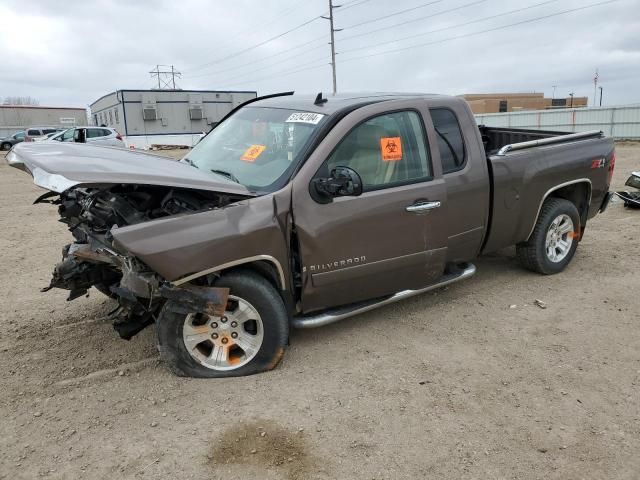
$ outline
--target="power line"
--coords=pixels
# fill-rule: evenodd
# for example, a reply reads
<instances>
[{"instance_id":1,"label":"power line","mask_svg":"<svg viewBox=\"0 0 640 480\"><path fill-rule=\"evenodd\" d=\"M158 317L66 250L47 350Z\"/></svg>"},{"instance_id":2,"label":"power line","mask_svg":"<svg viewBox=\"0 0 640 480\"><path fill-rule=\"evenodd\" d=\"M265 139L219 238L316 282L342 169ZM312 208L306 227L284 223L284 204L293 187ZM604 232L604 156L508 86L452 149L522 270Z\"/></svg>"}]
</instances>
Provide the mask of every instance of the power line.
<instances>
[{"instance_id":1,"label":"power line","mask_svg":"<svg viewBox=\"0 0 640 480\"><path fill-rule=\"evenodd\" d=\"M263 66L259 68L255 68L249 71L234 74L234 76L250 75L254 75L255 73L260 72L266 69L270 69L272 67L289 61L299 57L308 55L310 51L316 50L320 48L325 48L324 44L305 51L304 51L281 60L277 62L270 63L269 65ZM248 65L244 65L245 67Z\"/></svg>"},{"instance_id":2,"label":"power line","mask_svg":"<svg viewBox=\"0 0 640 480\"><path fill-rule=\"evenodd\" d=\"M500 30L520 25L534 22L561 15L591 8L607 4L614 3L621 0L608 0L581 7L578 7L546 15L509 24L480 31L468 33L431 42L413 45L401 48L354 57L344 59L343 62L362 59L404 51L420 47L443 43L449 41L473 36ZM371 45L372 48L378 45Z\"/></svg>"},{"instance_id":3,"label":"power line","mask_svg":"<svg viewBox=\"0 0 640 480\"><path fill-rule=\"evenodd\" d=\"M477 0L470 3L424 16L379 28L374 30L361 33L340 38L342 40L346 40L372 34L384 29L388 29L431 18L463 9L472 6L482 3L486 2L488 0Z\"/></svg>"},{"instance_id":4,"label":"power line","mask_svg":"<svg viewBox=\"0 0 640 480\"><path fill-rule=\"evenodd\" d=\"M206 76L217 76L217 75L234 71L244 68L248 66L253 66L257 63L265 61L281 55L288 52L293 51L321 40L325 39L326 35L323 34L322 36L314 38L314 39L304 43L288 49L280 51L272 55L264 57L252 62L248 62L222 70L217 70L214 72L210 72L202 73L190 76L186 78L196 78ZM273 65L282 63L285 61L293 59L306 54L311 51L316 50L325 46L324 42L323 44L304 51L298 54L286 58L281 61L276 62L260 68L259 70L273 66Z\"/></svg>"},{"instance_id":5,"label":"power line","mask_svg":"<svg viewBox=\"0 0 640 480\"><path fill-rule=\"evenodd\" d=\"M294 70L277 73L277 77L282 77L294 74L300 72L325 67L330 63L330 59L327 59L326 56L319 59L314 60L308 64L304 64L300 65ZM261 81L267 79L273 79L275 75L271 74L263 77L249 79L253 82ZM237 85L235 82L219 86L218 88L225 88ZM304 68L297 68L305 65L311 65ZM324 61L329 60L329 62L325 63L318 63Z\"/></svg>"},{"instance_id":6,"label":"power line","mask_svg":"<svg viewBox=\"0 0 640 480\"><path fill-rule=\"evenodd\" d=\"M342 5L342 11L346 10L350 8L355 7L368 2L372 0L352 0L351 2L347 2Z\"/></svg>"},{"instance_id":7,"label":"power line","mask_svg":"<svg viewBox=\"0 0 640 480\"><path fill-rule=\"evenodd\" d=\"M286 31L272 37L259 43L246 48L223 57L200 65L191 69L190 71L199 70L211 65L215 64L220 63L231 58L235 58L238 56L255 49L282 37L307 25L322 17L316 16Z\"/></svg>"},{"instance_id":8,"label":"power line","mask_svg":"<svg viewBox=\"0 0 640 480\"><path fill-rule=\"evenodd\" d=\"M376 44L376 46L386 45L388 44L395 43L409 39L423 36L469 25L481 22L524 11L551 3L556 2L560 0L548 0L543 2L497 14L470 21L437 29L415 34ZM350 52L371 48L366 45L364 46L355 48L348 50ZM374 33L381 29L377 29L375 31L371 31L367 33Z\"/></svg>"},{"instance_id":9,"label":"power line","mask_svg":"<svg viewBox=\"0 0 640 480\"><path fill-rule=\"evenodd\" d=\"M381 20L385 20L391 17L426 7L435 4L440 3L444 0L435 0L430 2L426 3L410 8L380 17L344 27L346 29L350 29L358 27L367 24L376 22Z\"/></svg>"}]
</instances>

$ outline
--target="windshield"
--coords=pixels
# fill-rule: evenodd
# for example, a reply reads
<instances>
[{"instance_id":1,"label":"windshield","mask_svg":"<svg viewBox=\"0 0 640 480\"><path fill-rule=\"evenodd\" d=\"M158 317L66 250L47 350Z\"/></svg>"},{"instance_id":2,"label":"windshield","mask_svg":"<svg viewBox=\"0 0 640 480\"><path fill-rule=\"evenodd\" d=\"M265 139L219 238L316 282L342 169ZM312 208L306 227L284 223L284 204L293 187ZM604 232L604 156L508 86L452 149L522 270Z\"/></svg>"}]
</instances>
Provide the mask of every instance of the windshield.
<instances>
[{"instance_id":1,"label":"windshield","mask_svg":"<svg viewBox=\"0 0 640 480\"><path fill-rule=\"evenodd\" d=\"M50 137L50 140L63 141L70 141L70 139L72 139L75 128L69 128L69 129L59 132Z\"/></svg>"},{"instance_id":2,"label":"windshield","mask_svg":"<svg viewBox=\"0 0 640 480\"><path fill-rule=\"evenodd\" d=\"M291 172L297 163L299 154L307 143L312 133L319 128L325 118L323 114L275 108L245 107L220 124L195 147L184 160L198 168L216 175L220 175L242 184L252 191L273 191L281 187L281 183Z\"/></svg>"}]
</instances>

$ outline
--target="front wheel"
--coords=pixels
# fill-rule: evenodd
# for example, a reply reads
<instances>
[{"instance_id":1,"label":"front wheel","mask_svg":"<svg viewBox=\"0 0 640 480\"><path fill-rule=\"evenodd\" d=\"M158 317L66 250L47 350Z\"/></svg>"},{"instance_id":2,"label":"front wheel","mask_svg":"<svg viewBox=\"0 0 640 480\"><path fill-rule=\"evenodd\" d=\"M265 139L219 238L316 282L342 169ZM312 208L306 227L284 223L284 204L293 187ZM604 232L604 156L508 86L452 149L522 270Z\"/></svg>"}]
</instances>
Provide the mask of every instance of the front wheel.
<instances>
[{"instance_id":1,"label":"front wheel","mask_svg":"<svg viewBox=\"0 0 640 480\"><path fill-rule=\"evenodd\" d=\"M570 262L574 255L577 248L580 228L580 219L578 211L574 204L566 199L556 198L549 198L543 204L533 232L528 241L517 245L516 248L519 261L527 269L548 275L561 272Z\"/></svg>"},{"instance_id":2,"label":"front wheel","mask_svg":"<svg viewBox=\"0 0 640 480\"><path fill-rule=\"evenodd\" d=\"M176 375L206 378L243 376L254 374L274 368L282 358L288 337L288 316L282 298L269 282L255 273L238 271L223 276L216 282L215 287L228 287L230 291L225 313L221 316L210 316L200 312L180 313L172 301L167 302L161 311L157 324L158 349L163 360Z\"/></svg>"},{"instance_id":3,"label":"front wheel","mask_svg":"<svg viewBox=\"0 0 640 480\"><path fill-rule=\"evenodd\" d=\"M10 150L12 146L12 144L10 143L2 143L0 147L1 150L6 151Z\"/></svg>"}]
</instances>

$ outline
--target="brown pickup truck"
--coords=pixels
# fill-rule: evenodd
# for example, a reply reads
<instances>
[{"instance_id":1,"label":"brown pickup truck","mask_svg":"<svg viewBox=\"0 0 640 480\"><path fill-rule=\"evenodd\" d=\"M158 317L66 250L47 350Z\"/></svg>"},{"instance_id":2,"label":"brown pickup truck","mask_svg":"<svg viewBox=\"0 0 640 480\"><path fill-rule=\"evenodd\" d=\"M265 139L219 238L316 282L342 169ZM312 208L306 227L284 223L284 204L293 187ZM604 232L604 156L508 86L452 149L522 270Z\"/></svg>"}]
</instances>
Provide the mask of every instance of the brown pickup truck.
<instances>
[{"instance_id":1,"label":"brown pickup truck","mask_svg":"<svg viewBox=\"0 0 640 480\"><path fill-rule=\"evenodd\" d=\"M515 245L522 266L543 274L560 273L572 259L589 219L606 208L615 160L613 141L600 132L564 133L478 127L467 104L462 99L437 95L371 94L329 97L288 94L257 98L234 110L179 162L140 152L73 144L26 143L15 146L6 157L9 164L29 172L37 185L50 190L35 201L55 204L75 240L64 248L49 286L70 290L69 301L88 292L92 286L118 301L113 326L126 339L155 321L160 355L176 374L211 377L246 375L274 368L284 352L291 327L317 327L472 276L476 268L469 262L484 253Z\"/></svg>"}]
</instances>

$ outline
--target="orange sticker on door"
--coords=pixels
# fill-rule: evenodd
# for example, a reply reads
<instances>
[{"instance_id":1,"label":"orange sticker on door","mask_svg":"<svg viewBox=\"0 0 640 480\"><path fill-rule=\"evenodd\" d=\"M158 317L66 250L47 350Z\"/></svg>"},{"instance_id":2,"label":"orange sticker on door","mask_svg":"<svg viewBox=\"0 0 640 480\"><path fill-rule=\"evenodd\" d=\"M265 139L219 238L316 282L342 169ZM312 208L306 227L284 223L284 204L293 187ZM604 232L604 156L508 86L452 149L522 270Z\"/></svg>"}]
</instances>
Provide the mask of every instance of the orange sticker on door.
<instances>
[{"instance_id":1,"label":"orange sticker on door","mask_svg":"<svg viewBox=\"0 0 640 480\"><path fill-rule=\"evenodd\" d=\"M254 162L262 153L266 149L266 145L251 145L244 153L241 157L241 160L249 162Z\"/></svg>"},{"instance_id":2,"label":"orange sticker on door","mask_svg":"<svg viewBox=\"0 0 640 480\"><path fill-rule=\"evenodd\" d=\"M382 157L382 160L386 162L391 161L398 161L402 159L402 150L401 137L383 137L380 141L380 145Z\"/></svg>"}]
</instances>

